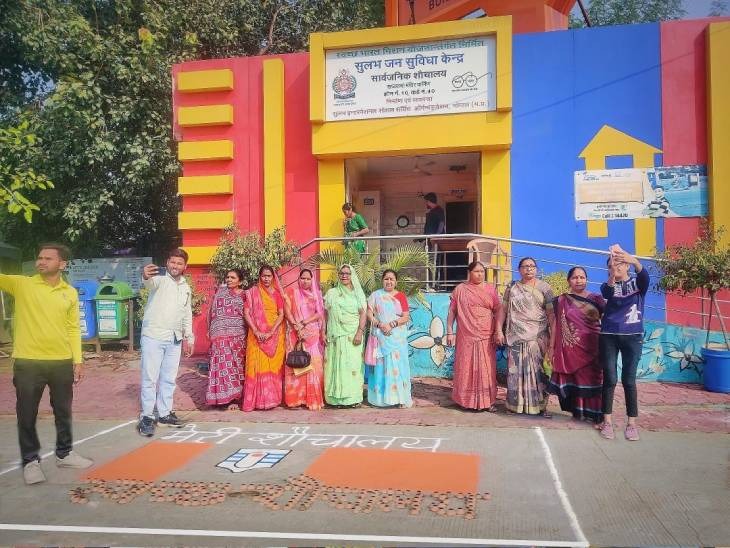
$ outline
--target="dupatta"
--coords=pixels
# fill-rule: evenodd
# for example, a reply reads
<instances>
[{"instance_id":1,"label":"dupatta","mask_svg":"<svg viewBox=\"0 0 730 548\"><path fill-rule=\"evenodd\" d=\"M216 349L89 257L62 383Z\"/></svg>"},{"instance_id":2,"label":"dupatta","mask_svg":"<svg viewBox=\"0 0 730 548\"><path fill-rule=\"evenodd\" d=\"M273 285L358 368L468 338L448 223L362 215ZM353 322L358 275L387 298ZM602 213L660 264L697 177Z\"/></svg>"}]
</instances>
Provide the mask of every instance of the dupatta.
<instances>
[{"instance_id":1,"label":"dupatta","mask_svg":"<svg viewBox=\"0 0 730 548\"><path fill-rule=\"evenodd\" d=\"M266 308L270 311L275 310L276 315L279 311L283 309L283 299L281 293L278 288L274 288L271 294L260 282L255 285L246 291L248 304L251 315L251 319L257 331L266 332L270 332L275 320L270 323L266 316ZM256 343L267 356L272 357L275 355L278 344L278 338L276 334L264 341L255 340ZM276 278L278 286L278 279Z\"/></svg>"}]
</instances>

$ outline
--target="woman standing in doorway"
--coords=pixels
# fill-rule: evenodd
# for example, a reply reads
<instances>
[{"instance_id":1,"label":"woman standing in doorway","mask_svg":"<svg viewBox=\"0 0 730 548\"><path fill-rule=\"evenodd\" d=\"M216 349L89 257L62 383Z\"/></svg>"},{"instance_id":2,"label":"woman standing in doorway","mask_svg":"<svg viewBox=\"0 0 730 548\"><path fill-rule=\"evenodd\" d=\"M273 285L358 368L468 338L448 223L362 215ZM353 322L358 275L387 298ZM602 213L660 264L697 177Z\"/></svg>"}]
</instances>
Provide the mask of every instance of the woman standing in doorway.
<instances>
[{"instance_id":1,"label":"woman standing in doorway","mask_svg":"<svg viewBox=\"0 0 730 548\"><path fill-rule=\"evenodd\" d=\"M550 417L547 411L546 380L543 370L543 359L549 345L550 335L550 325L553 325L553 291L547 283L537 278L537 263L532 257L524 257L518 264L520 280L513 283L504 291L502 319L505 313L507 322L505 336L508 347L508 386L506 406L511 412Z\"/></svg>"},{"instance_id":2,"label":"woman standing in doorway","mask_svg":"<svg viewBox=\"0 0 730 548\"><path fill-rule=\"evenodd\" d=\"M365 240L350 240L353 238L366 235L369 231L366 221L360 214L355 212L354 208L352 203L348 202L342 206L342 210L345 217L343 221L345 237L349 239L344 242L345 248L352 248L362 255L366 250Z\"/></svg>"}]
</instances>

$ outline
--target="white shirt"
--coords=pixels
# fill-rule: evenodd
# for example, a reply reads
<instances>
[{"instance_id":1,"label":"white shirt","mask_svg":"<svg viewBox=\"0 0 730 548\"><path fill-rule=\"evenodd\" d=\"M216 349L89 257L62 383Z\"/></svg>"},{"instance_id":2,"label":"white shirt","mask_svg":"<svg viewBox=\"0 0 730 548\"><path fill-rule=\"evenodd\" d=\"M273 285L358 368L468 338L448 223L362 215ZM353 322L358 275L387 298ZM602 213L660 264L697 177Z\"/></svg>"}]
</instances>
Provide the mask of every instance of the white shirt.
<instances>
[{"instance_id":1,"label":"white shirt","mask_svg":"<svg viewBox=\"0 0 730 548\"><path fill-rule=\"evenodd\" d=\"M182 276L176 281L169 273L164 276L154 276L142 281L149 291L149 295L145 309L142 325L142 335L161 341L181 341L184 337L190 344L194 344L194 336L192 328L192 295L190 287Z\"/></svg>"}]
</instances>

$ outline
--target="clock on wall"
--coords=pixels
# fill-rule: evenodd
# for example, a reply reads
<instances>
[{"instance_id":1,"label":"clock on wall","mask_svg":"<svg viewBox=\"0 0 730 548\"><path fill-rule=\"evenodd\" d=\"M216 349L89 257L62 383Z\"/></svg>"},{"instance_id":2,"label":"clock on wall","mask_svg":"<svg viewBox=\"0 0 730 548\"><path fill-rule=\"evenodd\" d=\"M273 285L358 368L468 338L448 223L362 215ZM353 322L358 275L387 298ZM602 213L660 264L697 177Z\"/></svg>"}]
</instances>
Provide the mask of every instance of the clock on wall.
<instances>
[{"instance_id":1,"label":"clock on wall","mask_svg":"<svg viewBox=\"0 0 730 548\"><path fill-rule=\"evenodd\" d=\"M399 228L406 228L410 223L409 219L406 215L402 215L397 218L396 223Z\"/></svg>"}]
</instances>

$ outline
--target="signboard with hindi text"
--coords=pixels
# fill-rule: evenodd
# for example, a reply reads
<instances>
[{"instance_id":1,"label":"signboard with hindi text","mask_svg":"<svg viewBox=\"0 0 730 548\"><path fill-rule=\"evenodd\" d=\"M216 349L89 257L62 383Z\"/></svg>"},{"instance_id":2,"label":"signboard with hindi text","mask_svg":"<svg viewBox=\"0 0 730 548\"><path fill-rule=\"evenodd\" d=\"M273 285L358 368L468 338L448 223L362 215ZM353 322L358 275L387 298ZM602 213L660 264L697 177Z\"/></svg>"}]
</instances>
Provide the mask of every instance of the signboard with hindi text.
<instances>
[{"instance_id":1,"label":"signboard with hindi text","mask_svg":"<svg viewBox=\"0 0 730 548\"><path fill-rule=\"evenodd\" d=\"M495 37L490 35L434 41L329 50L325 51L326 101L326 121L332 121L491 111L496 109L496 66Z\"/></svg>"}]
</instances>

